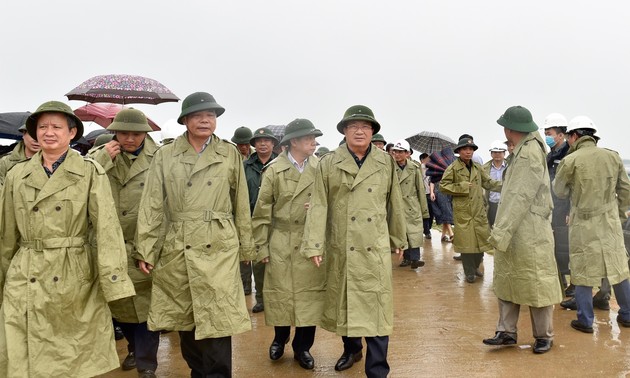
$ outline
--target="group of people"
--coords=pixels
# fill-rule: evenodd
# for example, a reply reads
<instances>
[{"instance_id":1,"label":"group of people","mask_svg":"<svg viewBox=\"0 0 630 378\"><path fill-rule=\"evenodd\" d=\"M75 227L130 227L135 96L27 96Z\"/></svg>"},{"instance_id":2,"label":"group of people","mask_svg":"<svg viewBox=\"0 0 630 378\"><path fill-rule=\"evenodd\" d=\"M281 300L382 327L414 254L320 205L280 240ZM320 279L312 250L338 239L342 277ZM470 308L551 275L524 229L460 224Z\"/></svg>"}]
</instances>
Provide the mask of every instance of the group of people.
<instances>
[{"instance_id":1,"label":"group of people","mask_svg":"<svg viewBox=\"0 0 630 378\"><path fill-rule=\"evenodd\" d=\"M83 134L83 124L66 104L52 100L43 104L25 121L23 141L0 164L0 284L3 288L0 316L0 376L95 376L119 367L111 318L119 322L129 345L122 369L137 369L139 378L155 377L160 331L178 331L182 354L194 377L232 376L232 336L252 329L244 295L252 294L252 274L257 297L253 312L264 311L266 324L275 327L269 350L270 360L280 359L295 327L292 345L294 359L303 369L313 369L316 361L310 352L318 326L342 337L343 350L334 370L344 371L362 359L365 338L365 372L368 377L387 377L389 336L393 330L392 252L414 270L424 265L420 255L423 239L430 237L429 203L436 199L421 165L411 160L412 149L404 139L391 144L391 156L380 148L386 145L373 111L362 104L347 108L336 128L345 140L336 150L316 152L317 138L323 134L309 119L298 118L288 124L281 139L267 129L237 128L231 142L216 137L217 119L226 111L209 93L197 92L185 97L177 122L185 126L186 132L159 148L147 133L151 130L143 113L132 108L120 111L109 128L114 138L92 149L85 158L68 147ZM498 120L513 151L505 162L505 151L495 144L491 148L493 159L487 167L475 162L473 137L463 135L454 151L460 156L446 170L438 185L441 193L452 197L455 251L460 252L466 280L472 283L479 275L484 252L494 252L494 289L499 301L499 320L494 337L482 341L490 345L515 345L519 305L528 305L532 314L535 353L545 353L553 346L552 307L562 299L560 260L553 252L565 244L570 248L569 266L579 318L570 324L579 331L592 332L593 311L592 288L608 278L621 308L617 320L623 326L630 327L630 291L628 263L620 227L630 202L630 182L616 153L597 147L596 127L585 117L572 120L567 131L555 123L546 130L556 178L551 182L545 144L528 110L517 105L508 109ZM568 242L554 240L553 200L569 197ZM567 150L566 157L554 152L554 147ZM558 132L567 134L568 150Z\"/></svg>"}]
</instances>

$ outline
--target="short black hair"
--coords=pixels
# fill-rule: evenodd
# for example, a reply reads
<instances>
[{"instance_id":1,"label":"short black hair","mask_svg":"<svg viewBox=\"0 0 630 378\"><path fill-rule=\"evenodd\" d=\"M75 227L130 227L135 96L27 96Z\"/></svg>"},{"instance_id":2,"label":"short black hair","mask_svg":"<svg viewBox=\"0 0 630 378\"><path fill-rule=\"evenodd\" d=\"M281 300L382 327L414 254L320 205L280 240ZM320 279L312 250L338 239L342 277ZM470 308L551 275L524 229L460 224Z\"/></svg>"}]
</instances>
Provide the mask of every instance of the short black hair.
<instances>
[{"instance_id":1,"label":"short black hair","mask_svg":"<svg viewBox=\"0 0 630 378\"><path fill-rule=\"evenodd\" d=\"M566 134L567 130L567 127L565 126L555 126L553 127L545 128L545 130L549 130L549 129L553 130L558 134L563 133L561 134Z\"/></svg>"},{"instance_id":2,"label":"short black hair","mask_svg":"<svg viewBox=\"0 0 630 378\"><path fill-rule=\"evenodd\" d=\"M385 147L386 152L390 152L391 148L395 145L392 143L387 143Z\"/></svg>"},{"instance_id":3,"label":"short black hair","mask_svg":"<svg viewBox=\"0 0 630 378\"><path fill-rule=\"evenodd\" d=\"M419 158L421 160L422 160L428 157L429 155L426 153L422 153Z\"/></svg>"}]
</instances>

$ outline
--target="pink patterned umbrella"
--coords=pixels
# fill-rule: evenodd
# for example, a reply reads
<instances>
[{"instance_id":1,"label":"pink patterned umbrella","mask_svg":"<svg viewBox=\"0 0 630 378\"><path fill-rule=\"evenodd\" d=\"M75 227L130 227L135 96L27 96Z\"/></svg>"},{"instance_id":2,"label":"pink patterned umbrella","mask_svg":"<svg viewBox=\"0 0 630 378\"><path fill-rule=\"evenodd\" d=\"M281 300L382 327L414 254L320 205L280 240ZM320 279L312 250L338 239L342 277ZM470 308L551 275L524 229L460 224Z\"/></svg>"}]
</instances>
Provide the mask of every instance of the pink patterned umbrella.
<instances>
[{"instance_id":1,"label":"pink patterned umbrella","mask_svg":"<svg viewBox=\"0 0 630 378\"><path fill-rule=\"evenodd\" d=\"M91 103L100 102L116 103L123 104L138 103L157 104L165 102L176 102L180 99L163 85L155 80L140 76L111 74L92 77L75 88L66 94L69 100L77 100L86 101Z\"/></svg>"},{"instance_id":2,"label":"pink patterned umbrella","mask_svg":"<svg viewBox=\"0 0 630 378\"><path fill-rule=\"evenodd\" d=\"M120 110L128 108L122 105L109 103L96 103L94 104L88 104L74 110L74 113L83 121L92 121L105 128L111 124L116 115ZM155 131L159 131L160 127L153 121L147 117L148 124Z\"/></svg>"}]
</instances>

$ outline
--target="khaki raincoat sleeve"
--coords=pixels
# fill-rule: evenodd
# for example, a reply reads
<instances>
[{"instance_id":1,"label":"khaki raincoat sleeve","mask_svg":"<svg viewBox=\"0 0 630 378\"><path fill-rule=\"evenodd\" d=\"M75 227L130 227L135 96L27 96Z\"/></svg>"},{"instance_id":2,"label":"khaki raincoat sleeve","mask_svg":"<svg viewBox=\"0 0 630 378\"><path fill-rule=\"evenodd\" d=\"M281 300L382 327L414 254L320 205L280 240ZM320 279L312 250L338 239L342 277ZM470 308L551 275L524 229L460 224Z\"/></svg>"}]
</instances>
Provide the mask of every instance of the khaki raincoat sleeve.
<instances>
[{"instance_id":1,"label":"khaki raincoat sleeve","mask_svg":"<svg viewBox=\"0 0 630 378\"><path fill-rule=\"evenodd\" d=\"M270 256L269 245L269 236L272 225L272 221L274 201L274 174L267 169L263 172L261 185L258 196L252 219L252 225L254 240L256 247L256 261L260 261Z\"/></svg>"}]
</instances>

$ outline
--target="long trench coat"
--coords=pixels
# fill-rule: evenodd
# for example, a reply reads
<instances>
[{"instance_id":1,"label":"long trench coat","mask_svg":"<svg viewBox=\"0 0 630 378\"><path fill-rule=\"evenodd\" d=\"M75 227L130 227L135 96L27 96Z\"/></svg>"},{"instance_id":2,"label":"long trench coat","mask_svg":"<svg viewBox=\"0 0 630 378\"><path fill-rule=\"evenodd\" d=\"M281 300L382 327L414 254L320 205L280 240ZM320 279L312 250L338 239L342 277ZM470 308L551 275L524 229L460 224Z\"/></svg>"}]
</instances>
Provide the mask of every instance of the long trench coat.
<instances>
[{"instance_id":1,"label":"long trench coat","mask_svg":"<svg viewBox=\"0 0 630 378\"><path fill-rule=\"evenodd\" d=\"M278 326L308 326L319 325L324 305L325 283L325 270L317 268L310 260L302 255L299 250L303 237L306 214L305 204L310 203L318 160L315 156L309 157L303 173L299 172L288 159L286 151L267 166L263 174L262 181L252 220L258 261L268 257L269 261L266 265L264 279L265 321L267 325Z\"/></svg>"},{"instance_id":2,"label":"long trench coat","mask_svg":"<svg viewBox=\"0 0 630 378\"><path fill-rule=\"evenodd\" d=\"M460 253L479 253L488 251L493 248L489 243L490 230L487 217L487 209L483 189L494 191L501 191L502 182L491 179L488 173L477 163L471 161L472 166L469 172L464 162L459 158L445 170L440 185L441 192L452 196L454 219L456 229L454 241L454 250Z\"/></svg>"},{"instance_id":3,"label":"long trench coat","mask_svg":"<svg viewBox=\"0 0 630 378\"><path fill-rule=\"evenodd\" d=\"M65 160L49 179L41 164L41 152L36 153L31 160L16 165L10 170L3 188L0 253L2 270L3 297L0 326L0 377L86 377L102 374L119 366L113 333L111 315L107 302L134 295L133 284L128 276L123 236L112 202L110 187L104 171L99 165L82 157L73 150L69 150ZM90 222L96 236L97 250L92 249L87 238Z\"/></svg>"},{"instance_id":4,"label":"long trench coat","mask_svg":"<svg viewBox=\"0 0 630 378\"><path fill-rule=\"evenodd\" d=\"M152 280L150 276L143 274L136 265L136 261L132 256L136 249L135 239L139 205L145 183L146 176L152 159L157 149L155 142L147 134L141 151L136 158L131 154L122 152L112 160L103 144L90 152L90 156L103 166L107 173L110 183L116 209L122 229L125 242L128 260L128 269L129 275L133 282L136 293L134 297L126 298L109 303L113 318L121 322L130 323L142 323L147 321L151 295Z\"/></svg>"},{"instance_id":5,"label":"long trench coat","mask_svg":"<svg viewBox=\"0 0 630 378\"><path fill-rule=\"evenodd\" d=\"M311 205L307 214L303 251L306 257L323 256L327 278L326 299L322 321L322 327L341 336L384 336L393 332L393 303L391 249L396 248L403 250L407 248L404 206L393 159L384 152L372 146L371 150L360 169L346 146L342 146L321 158L317 172Z\"/></svg>"},{"instance_id":6,"label":"long trench coat","mask_svg":"<svg viewBox=\"0 0 630 378\"><path fill-rule=\"evenodd\" d=\"M550 219L553 206L551 197L550 186L544 143L537 131L526 135L514 149L510 163L505 173L495 224L491 232L490 243L495 248L493 285L496 296L502 300L537 308L552 305L561 302L563 297L558 278L558 273L554 256L554 242Z\"/></svg>"},{"instance_id":7,"label":"long trench coat","mask_svg":"<svg viewBox=\"0 0 630 378\"><path fill-rule=\"evenodd\" d=\"M20 141L8 155L4 156L0 159L0 186L4 184L4 181L8 171L16 164L21 161L27 160L25 152L25 146L23 141Z\"/></svg>"},{"instance_id":8,"label":"long trench coat","mask_svg":"<svg viewBox=\"0 0 630 378\"><path fill-rule=\"evenodd\" d=\"M591 286L599 286L602 278L607 278L612 285L629 278L628 257L624 244L622 224L626 219L625 212L630 206L630 181L619 156L616 152L597 147L594 138L585 136L578 139L569 150L569 154L559 163L553 185L553 190L559 198L570 198L571 206L569 228L569 242L571 281L574 285Z\"/></svg>"},{"instance_id":9,"label":"long trench coat","mask_svg":"<svg viewBox=\"0 0 630 378\"><path fill-rule=\"evenodd\" d=\"M197 153L187 140L186 132L172 143L161 148L156 152L149 170L139 210L137 232L137 253L133 256L154 265L152 296L148 319L149 330L195 331L196 339L225 337L250 330L251 326L239 273L239 260L252 260L255 256L251 228L249 201L242 160L235 146L213 135L210 142L203 152ZM168 223L162 247L158 248L163 221Z\"/></svg>"},{"instance_id":10,"label":"long trench coat","mask_svg":"<svg viewBox=\"0 0 630 378\"><path fill-rule=\"evenodd\" d=\"M424 244L423 231L423 218L429 218L429 214L423 176L421 168L409 158L405 167L403 170L396 164L396 169L404 205L404 210L406 221L406 228L408 248L419 248Z\"/></svg>"}]
</instances>

